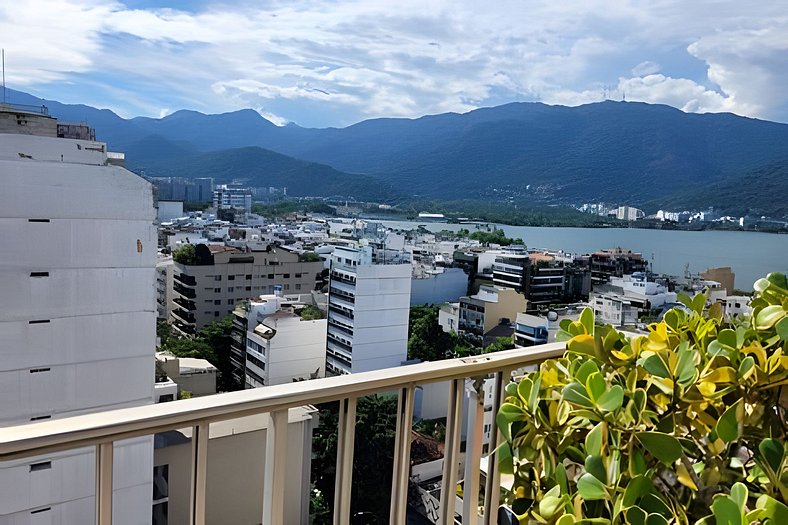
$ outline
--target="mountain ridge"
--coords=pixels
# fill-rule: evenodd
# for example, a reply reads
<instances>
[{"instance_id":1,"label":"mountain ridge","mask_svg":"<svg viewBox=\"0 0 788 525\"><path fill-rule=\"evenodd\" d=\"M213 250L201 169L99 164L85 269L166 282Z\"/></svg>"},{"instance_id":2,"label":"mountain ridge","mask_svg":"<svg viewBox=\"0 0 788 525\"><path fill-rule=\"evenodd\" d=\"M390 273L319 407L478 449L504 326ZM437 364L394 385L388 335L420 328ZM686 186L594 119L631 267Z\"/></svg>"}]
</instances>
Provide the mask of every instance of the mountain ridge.
<instances>
[{"instance_id":1,"label":"mountain ridge","mask_svg":"<svg viewBox=\"0 0 788 525\"><path fill-rule=\"evenodd\" d=\"M239 179L254 166L238 164L238 148L255 147L288 156L307 173L316 173L315 168L299 161L324 165L342 174L330 177L353 191L363 190L363 185L352 183L352 177L368 185L382 184L405 197L496 200L502 202L553 205L599 201L644 206L648 211L664 205L682 202L699 210L711 199L715 185L744 178L751 183L741 189L740 199L753 203L763 195L750 187L759 173L776 173L772 167L787 163L788 125L725 113L686 113L670 106L632 102L605 101L573 107L530 102L517 102L460 113L446 113L415 118L375 118L341 128L303 128L296 125L276 126L251 108L212 115L183 109L160 119L141 117L123 119L110 111L46 101L52 114L67 119L85 115L97 129L97 135L114 149L127 150L128 165L174 171L166 163L176 164L186 158L210 153L213 167L222 163L214 160L224 155L232 159ZM771 175L774 191L788 194L788 182ZM783 208L765 203L758 209L780 213ZM249 153L241 158L273 159L267 155ZM309 191L309 179L300 179ZM312 181L316 192L320 181Z\"/></svg>"}]
</instances>

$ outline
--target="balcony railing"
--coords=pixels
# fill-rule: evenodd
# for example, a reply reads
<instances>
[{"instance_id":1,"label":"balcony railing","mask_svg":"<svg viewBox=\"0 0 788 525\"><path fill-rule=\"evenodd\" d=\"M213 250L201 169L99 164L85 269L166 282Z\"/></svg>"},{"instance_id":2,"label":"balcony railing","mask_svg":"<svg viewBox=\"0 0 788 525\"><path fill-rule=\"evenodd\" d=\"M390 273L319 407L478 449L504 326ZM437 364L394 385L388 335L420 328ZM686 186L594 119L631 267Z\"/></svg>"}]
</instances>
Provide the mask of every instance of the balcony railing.
<instances>
[{"instance_id":1,"label":"balcony railing","mask_svg":"<svg viewBox=\"0 0 788 525\"><path fill-rule=\"evenodd\" d=\"M192 426L191 457L190 524L205 525L209 427L211 423L264 413L270 413L271 425L267 431L262 524L284 525L285 485L287 468L288 408L336 401L340 402L334 508L334 523L349 524L354 449L356 401L359 397L377 393L397 391L398 397L390 515L389 524L405 525L410 467L411 432L416 386L436 382L450 382L440 501L440 525L454 524L456 490L459 472L463 398L466 378L494 377L493 413L497 413L514 370L562 355L565 347L562 342L524 349L517 349L479 356L426 363L201 397L174 402L115 410L0 429L0 461L14 460L91 446L96 449L96 515L98 525L110 525L112 521L113 459L114 444L118 441ZM482 446L481 439L469 439L465 452L465 468L463 524L477 524ZM496 523L500 497L500 477L494 451L490 457L483 504L485 525ZM467 434L481 432L484 404L474 402L470 421L474 422ZM495 451L501 439L496 431L490 437L489 450Z\"/></svg>"}]
</instances>

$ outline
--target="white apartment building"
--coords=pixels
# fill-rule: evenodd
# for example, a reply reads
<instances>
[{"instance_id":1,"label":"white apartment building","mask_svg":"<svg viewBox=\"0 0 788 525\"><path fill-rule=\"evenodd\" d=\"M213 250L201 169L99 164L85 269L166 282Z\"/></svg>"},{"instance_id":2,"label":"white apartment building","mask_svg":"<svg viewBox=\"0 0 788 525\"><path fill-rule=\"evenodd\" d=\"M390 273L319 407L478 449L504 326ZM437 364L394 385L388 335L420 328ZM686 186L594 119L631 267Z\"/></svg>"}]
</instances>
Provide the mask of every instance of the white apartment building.
<instances>
[{"instance_id":1,"label":"white apartment building","mask_svg":"<svg viewBox=\"0 0 788 525\"><path fill-rule=\"evenodd\" d=\"M265 295L234 310L233 351L232 359L236 367L244 366L237 373L237 379L245 384L246 389L288 383L325 376L327 319L302 319L293 306L280 296ZM235 350L239 345L244 348L242 352Z\"/></svg>"},{"instance_id":2,"label":"white apartment building","mask_svg":"<svg viewBox=\"0 0 788 525\"><path fill-rule=\"evenodd\" d=\"M156 301L154 284L157 241L152 184L119 166L108 155L106 144L87 139L72 139L71 129L88 126L62 126L43 109L37 113L0 105L0 236L3 240L0 265L0 425L8 426L153 403ZM89 448L0 463L0 524L86 524L94 522L95 466L93 448ZM114 524L150 524L153 462L152 438L144 437L115 444Z\"/></svg>"},{"instance_id":3,"label":"white apartment building","mask_svg":"<svg viewBox=\"0 0 788 525\"><path fill-rule=\"evenodd\" d=\"M326 372L334 374L354 373L398 366L407 359L407 347L411 277L411 263L396 259L390 259L390 263L373 264L371 246L337 246L331 254L331 259L326 356Z\"/></svg>"}]
</instances>

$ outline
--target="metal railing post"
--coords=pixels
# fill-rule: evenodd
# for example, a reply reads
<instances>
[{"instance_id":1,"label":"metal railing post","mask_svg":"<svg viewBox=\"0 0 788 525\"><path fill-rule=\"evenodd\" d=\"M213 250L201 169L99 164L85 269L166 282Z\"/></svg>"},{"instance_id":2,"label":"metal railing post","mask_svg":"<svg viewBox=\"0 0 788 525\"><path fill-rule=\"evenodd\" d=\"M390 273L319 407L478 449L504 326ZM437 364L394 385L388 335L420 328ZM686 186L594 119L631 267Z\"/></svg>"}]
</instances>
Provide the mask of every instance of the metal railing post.
<instances>
[{"instance_id":1,"label":"metal railing post","mask_svg":"<svg viewBox=\"0 0 788 525\"><path fill-rule=\"evenodd\" d=\"M474 378L473 388L468 391L468 427L465 458L462 524L467 525L478 525L478 503L480 484L480 465L482 450L484 415L484 377Z\"/></svg>"},{"instance_id":2,"label":"metal railing post","mask_svg":"<svg viewBox=\"0 0 788 525\"><path fill-rule=\"evenodd\" d=\"M492 407L492 429L488 446L487 471L485 490L484 515L483 525L498 525L498 509L500 502L500 473L497 455L495 451L502 439L496 423L496 417L505 396L505 388L511 378L511 369L506 369L495 373Z\"/></svg>"},{"instance_id":3,"label":"metal railing post","mask_svg":"<svg viewBox=\"0 0 788 525\"><path fill-rule=\"evenodd\" d=\"M113 442L105 442L97 445L95 453L96 475L96 491L95 495L96 509L96 519L98 525L112 525L113 485L113 458L114 454Z\"/></svg>"},{"instance_id":4,"label":"metal railing post","mask_svg":"<svg viewBox=\"0 0 788 525\"><path fill-rule=\"evenodd\" d=\"M191 487L190 515L192 525L205 525L206 521L206 498L207 476L207 465L209 434L209 423L200 423L192 427L192 441L191 450L192 454Z\"/></svg>"},{"instance_id":5,"label":"metal railing post","mask_svg":"<svg viewBox=\"0 0 788 525\"><path fill-rule=\"evenodd\" d=\"M440 496L440 518L439 523L443 525L454 525L454 520L456 497L456 489L458 474L458 467L462 414L462 405L464 385L464 379L453 379L450 384L449 402L448 407L444 453L444 460L441 491Z\"/></svg>"},{"instance_id":6,"label":"metal railing post","mask_svg":"<svg viewBox=\"0 0 788 525\"><path fill-rule=\"evenodd\" d=\"M338 524L345 524L349 523L352 488L352 483L356 414L356 398L340 399L336 469L333 523Z\"/></svg>"},{"instance_id":7,"label":"metal railing post","mask_svg":"<svg viewBox=\"0 0 788 525\"><path fill-rule=\"evenodd\" d=\"M405 525L406 519L408 488L410 469L411 432L414 408L415 390L414 385L409 385L400 389L398 401L393 469L391 502L389 524L394 525Z\"/></svg>"},{"instance_id":8,"label":"metal railing post","mask_svg":"<svg viewBox=\"0 0 788 525\"><path fill-rule=\"evenodd\" d=\"M263 504L263 525L284 525L284 511L287 457L288 409L276 410L270 414L271 422L266 434L266 453Z\"/></svg>"}]
</instances>

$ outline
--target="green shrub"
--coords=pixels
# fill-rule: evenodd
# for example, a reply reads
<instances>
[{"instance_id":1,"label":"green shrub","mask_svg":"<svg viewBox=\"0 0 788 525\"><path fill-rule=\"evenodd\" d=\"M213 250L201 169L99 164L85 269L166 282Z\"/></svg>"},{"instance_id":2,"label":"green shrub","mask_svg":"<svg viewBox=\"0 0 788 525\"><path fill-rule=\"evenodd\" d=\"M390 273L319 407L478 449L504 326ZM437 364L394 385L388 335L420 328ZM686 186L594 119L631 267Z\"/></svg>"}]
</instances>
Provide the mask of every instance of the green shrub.
<instances>
[{"instance_id":1,"label":"green shrub","mask_svg":"<svg viewBox=\"0 0 788 525\"><path fill-rule=\"evenodd\" d=\"M507 387L507 397L496 418L505 441L498 450L502 472L514 474L513 488L504 497L522 522L568 525L574 523L660 525L696 522L709 525L788 524L788 454L786 450L786 398L780 391L788 384L788 286L783 274L771 274L755 283L752 316L726 321L718 304L705 308L706 296L679 297L686 307L667 311L662 322L649 325L649 335L629 339L609 326L595 326L593 312L587 308L577 321L563 321L561 336L569 342L564 357L542 363L540 370Z\"/></svg>"},{"instance_id":2,"label":"green shrub","mask_svg":"<svg viewBox=\"0 0 788 525\"><path fill-rule=\"evenodd\" d=\"M186 265L194 265L196 262L196 250L195 245L186 243L180 246L173 251L173 260L178 263Z\"/></svg>"}]
</instances>

